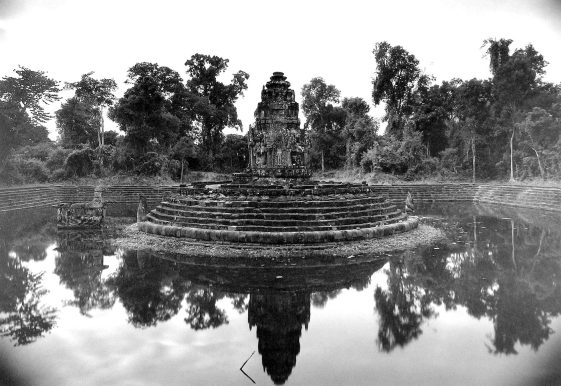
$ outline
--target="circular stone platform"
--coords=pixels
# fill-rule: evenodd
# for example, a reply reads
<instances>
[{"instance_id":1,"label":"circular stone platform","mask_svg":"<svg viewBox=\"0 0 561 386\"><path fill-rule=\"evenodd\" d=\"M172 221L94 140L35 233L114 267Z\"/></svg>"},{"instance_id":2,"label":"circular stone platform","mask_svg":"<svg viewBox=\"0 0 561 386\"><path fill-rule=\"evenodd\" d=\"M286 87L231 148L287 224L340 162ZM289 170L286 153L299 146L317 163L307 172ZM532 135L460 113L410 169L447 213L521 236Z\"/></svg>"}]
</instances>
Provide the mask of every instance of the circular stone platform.
<instances>
[{"instance_id":1,"label":"circular stone platform","mask_svg":"<svg viewBox=\"0 0 561 386\"><path fill-rule=\"evenodd\" d=\"M281 183L277 180L270 182L259 179L259 183L214 185L199 183L183 189L182 193L166 196L161 204L147 215L147 220L138 224L138 230L152 234L205 241L215 241L233 243L278 245L283 244L311 244L356 241L391 235L412 230L418 226L417 218L408 216L381 196L374 194L368 185L335 183L293 182Z\"/></svg>"}]
</instances>

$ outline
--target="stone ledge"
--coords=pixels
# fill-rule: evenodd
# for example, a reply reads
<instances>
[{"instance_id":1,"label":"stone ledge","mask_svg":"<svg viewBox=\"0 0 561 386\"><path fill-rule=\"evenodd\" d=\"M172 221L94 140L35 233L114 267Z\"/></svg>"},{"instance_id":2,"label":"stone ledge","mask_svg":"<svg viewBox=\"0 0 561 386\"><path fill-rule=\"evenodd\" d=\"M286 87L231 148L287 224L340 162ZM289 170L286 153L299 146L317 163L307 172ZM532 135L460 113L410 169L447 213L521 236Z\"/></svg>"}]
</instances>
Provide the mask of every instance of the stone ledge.
<instances>
[{"instance_id":1,"label":"stone ledge","mask_svg":"<svg viewBox=\"0 0 561 386\"><path fill-rule=\"evenodd\" d=\"M561 208L561 188L518 185L503 185L469 184L465 183L453 184L423 184L375 185L371 186L372 191L388 198L389 202L396 204L401 208L408 191L412 194L414 200L421 202L459 201L469 201L485 203L499 203L503 205L546 210L560 212ZM53 199L55 203L64 202L78 202L90 200L93 196L94 186L48 185L23 186L0 188L0 207L2 211L9 211L24 208L28 205L28 201L33 201L33 207L40 206L41 200L49 200L49 206ZM138 193L146 195L150 205L159 204L164 193L180 191L178 186L113 185L107 188L104 194L104 198L116 204L123 203L134 204L138 203Z\"/></svg>"},{"instance_id":2,"label":"stone ledge","mask_svg":"<svg viewBox=\"0 0 561 386\"><path fill-rule=\"evenodd\" d=\"M230 242L234 243L267 244L275 245L282 244L309 244L354 241L392 235L396 233L405 232L418 227L418 218L414 217L410 217L404 221L391 224L385 224L377 227L352 230L345 230L302 232L260 232L250 231L246 232L240 231L218 230L173 226L156 224L149 222L142 222L138 223L138 229L144 232L163 236L210 241Z\"/></svg>"}]
</instances>

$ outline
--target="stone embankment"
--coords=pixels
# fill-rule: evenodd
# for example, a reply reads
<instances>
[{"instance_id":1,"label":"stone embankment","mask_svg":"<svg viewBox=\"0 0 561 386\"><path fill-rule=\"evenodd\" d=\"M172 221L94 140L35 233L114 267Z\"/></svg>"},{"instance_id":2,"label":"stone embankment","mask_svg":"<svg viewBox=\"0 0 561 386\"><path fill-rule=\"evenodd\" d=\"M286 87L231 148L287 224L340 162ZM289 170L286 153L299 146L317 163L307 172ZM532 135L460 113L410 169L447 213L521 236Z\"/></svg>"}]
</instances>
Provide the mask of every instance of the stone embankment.
<instances>
[{"instance_id":1,"label":"stone embankment","mask_svg":"<svg viewBox=\"0 0 561 386\"><path fill-rule=\"evenodd\" d=\"M59 195L59 187L51 185L38 185L36 186L20 186L4 188L0 188L0 213L5 212L33 208L45 207L55 205L60 202ZM90 199L93 197L93 187Z\"/></svg>"},{"instance_id":2,"label":"stone embankment","mask_svg":"<svg viewBox=\"0 0 561 386\"><path fill-rule=\"evenodd\" d=\"M216 241L258 244L306 244L361 240L389 235L411 230L417 226L417 218L408 218L397 207L378 195L372 193L370 186L355 184L326 183L322 184L259 185L249 184L225 184L214 190L205 190L197 187L189 188L184 195L170 195L148 214L146 222L139 223L139 229L148 233L207 241Z\"/></svg>"},{"instance_id":3,"label":"stone embankment","mask_svg":"<svg viewBox=\"0 0 561 386\"><path fill-rule=\"evenodd\" d=\"M517 185L480 185L477 189L473 198L474 202L490 204L496 204L524 208L561 212L561 189L550 187L536 187Z\"/></svg>"},{"instance_id":4,"label":"stone embankment","mask_svg":"<svg viewBox=\"0 0 561 386\"><path fill-rule=\"evenodd\" d=\"M412 184L371 186L372 192L387 198L393 204L401 207L408 192L412 194L414 200L420 202L460 201L485 203L561 212L561 188L547 187L536 187L520 185L466 184ZM34 185L0 188L0 213L20 209L42 207L55 205L61 202L80 202L92 200L94 186L46 185ZM176 193L180 190L178 186L152 186L117 185L104 188L104 199L108 201L109 207L128 206L134 209L138 202L138 195L142 193L147 199L149 207L154 207L160 203L165 193Z\"/></svg>"}]
</instances>

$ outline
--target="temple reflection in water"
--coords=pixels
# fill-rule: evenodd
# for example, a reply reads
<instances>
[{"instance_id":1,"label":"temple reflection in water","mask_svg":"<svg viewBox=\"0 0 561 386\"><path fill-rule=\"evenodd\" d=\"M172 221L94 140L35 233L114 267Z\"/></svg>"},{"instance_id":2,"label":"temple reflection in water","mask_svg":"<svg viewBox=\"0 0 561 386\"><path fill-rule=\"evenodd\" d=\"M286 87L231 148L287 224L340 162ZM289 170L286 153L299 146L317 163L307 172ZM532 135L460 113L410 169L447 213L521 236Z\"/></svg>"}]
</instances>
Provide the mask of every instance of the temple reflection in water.
<instances>
[{"instance_id":1,"label":"temple reflection in water","mask_svg":"<svg viewBox=\"0 0 561 386\"><path fill-rule=\"evenodd\" d=\"M452 243L442 244L382 257L360 256L320 263L311 259L277 261L267 267L260 261L231 261L226 270L223 259L166 256L140 251L114 251L105 233L59 233L47 222L23 223L11 229L4 224L0 248L0 330L2 337L15 345L33 347L33 341L48 341L47 336L57 331L60 318L65 317L60 304L50 303L44 272L36 271L33 264L43 264L54 240L57 244L53 272L62 286L70 290L71 296L62 307L75 307L81 315L94 318L98 310L113 311L117 302L121 304L130 325L139 328L160 328L177 315L186 328L196 332L228 325L232 316L224 305L229 301L234 311L247 316L247 326L257 340L252 342L259 353L263 370L275 384L288 383L297 365L307 367L298 357L307 347L301 347L302 334L314 331L312 309L337 296L345 288L370 291L374 306L371 323L376 333L371 342L379 352L391 354L396 349L418 344L429 320L462 307L470 318L490 321L489 329L481 335L489 354L518 355L525 347L539 353L553 334L552 322L561 314L561 220L523 212L507 212L494 208L478 207L477 212L471 207L462 212L457 208L443 214L450 225L447 231ZM107 275L107 258L116 254L118 265ZM383 280L370 285L370 278L376 271ZM346 326L333 326L337 330Z\"/></svg>"},{"instance_id":2,"label":"temple reflection in water","mask_svg":"<svg viewBox=\"0 0 561 386\"><path fill-rule=\"evenodd\" d=\"M275 384L284 384L288 378L296 364L296 358L300 351L300 339L303 325L307 331L310 318L310 292L290 292L286 293L254 293L250 295L248 315L249 328L256 327L256 334L259 341L258 346L259 353L261 354L263 367L268 373Z\"/></svg>"}]
</instances>

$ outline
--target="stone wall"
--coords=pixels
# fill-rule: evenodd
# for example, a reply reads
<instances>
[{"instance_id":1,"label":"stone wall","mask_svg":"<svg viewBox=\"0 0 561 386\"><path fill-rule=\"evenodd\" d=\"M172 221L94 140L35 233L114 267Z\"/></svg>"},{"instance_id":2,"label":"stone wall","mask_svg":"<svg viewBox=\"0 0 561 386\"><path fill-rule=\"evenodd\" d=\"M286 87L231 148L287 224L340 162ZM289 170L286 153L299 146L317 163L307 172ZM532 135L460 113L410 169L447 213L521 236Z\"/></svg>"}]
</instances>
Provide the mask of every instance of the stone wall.
<instances>
[{"instance_id":1,"label":"stone wall","mask_svg":"<svg viewBox=\"0 0 561 386\"><path fill-rule=\"evenodd\" d=\"M48 185L34 185L32 186L20 186L4 188L0 188L0 213L22 209L51 206L64 202L70 203L91 201L93 198L94 186ZM134 215L138 204L139 194L143 194L147 199L150 209L159 204L165 192L172 192L180 190L178 186L140 186L114 185L103 189L103 199L108 203L108 215Z\"/></svg>"},{"instance_id":2,"label":"stone wall","mask_svg":"<svg viewBox=\"0 0 561 386\"><path fill-rule=\"evenodd\" d=\"M45 207L58 204L60 202L58 193L59 191L59 187L50 185L34 185L30 186L18 186L14 187L0 188L0 213L16 210L30 208ZM91 197L93 198L93 187Z\"/></svg>"},{"instance_id":3,"label":"stone wall","mask_svg":"<svg viewBox=\"0 0 561 386\"><path fill-rule=\"evenodd\" d=\"M561 188L536 187L517 185L479 185L476 191L473 200L480 203L506 205L515 207L535 209L561 212Z\"/></svg>"},{"instance_id":4,"label":"stone wall","mask_svg":"<svg viewBox=\"0 0 561 386\"><path fill-rule=\"evenodd\" d=\"M473 201L478 186L474 184L401 184L399 185L382 185L374 186L372 191L385 197L394 204L402 208L409 191L414 201L421 202L459 201Z\"/></svg>"},{"instance_id":5,"label":"stone wall","mask_svg":"<svg viewBox=\"0 0 561 386\"><path fill-rule=\"evenodd\" d=\"M385 197L401 208L408 192L411 192L413 199L418 202L462 201L495 204L561 212L561 188L534 187L519 185L457 184L404 184L402 185L381 185L373 187L375 192ZM63 202L73 202L90 201L93 197L93 186L41 185L23 186L0 188L0 213L21 209L50 206ZM164 193L178 191L178 186L139 186L115 185L105 189L103 193L104 199L108 201L108 209L109 215L131 215L135 212L138 201L138 195L143 194L147 199L150 209L160 203Z\"/></svg>"}]
</instances>

